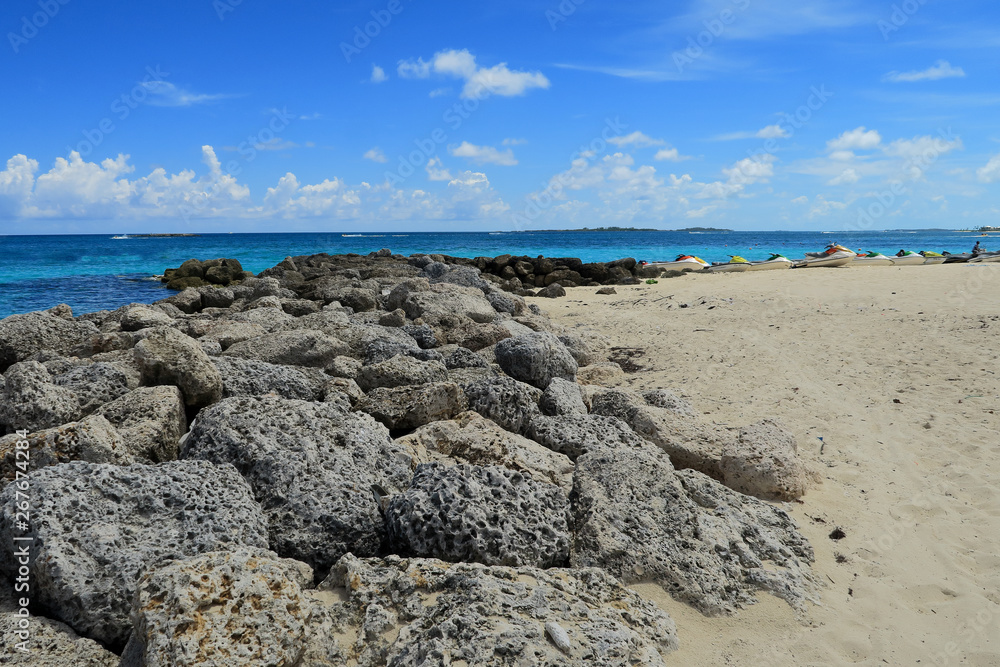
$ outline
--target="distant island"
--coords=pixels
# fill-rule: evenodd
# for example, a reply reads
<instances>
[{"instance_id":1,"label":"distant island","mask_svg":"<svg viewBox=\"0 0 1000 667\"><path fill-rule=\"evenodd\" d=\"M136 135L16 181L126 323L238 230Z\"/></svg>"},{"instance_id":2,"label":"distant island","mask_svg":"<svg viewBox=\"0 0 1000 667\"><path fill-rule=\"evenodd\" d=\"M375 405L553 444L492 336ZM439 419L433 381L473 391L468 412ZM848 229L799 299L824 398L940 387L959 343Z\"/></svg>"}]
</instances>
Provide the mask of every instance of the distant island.
<instances>
[{"instance_id":1,"label":"distant island","mask_svg":"<svg viewBox=\"0 0 1000 667\"><path fill-rule=\"evenodd\" d=\"M625 227L612 226L608 227L567 229L537 230L535 231L554 232L653 232L664 231L687 232L730 232L734 230L729 229L702 227L695 227L673 230L666 230L654 228L645 228Z\"/></svg>"}]
</instances>

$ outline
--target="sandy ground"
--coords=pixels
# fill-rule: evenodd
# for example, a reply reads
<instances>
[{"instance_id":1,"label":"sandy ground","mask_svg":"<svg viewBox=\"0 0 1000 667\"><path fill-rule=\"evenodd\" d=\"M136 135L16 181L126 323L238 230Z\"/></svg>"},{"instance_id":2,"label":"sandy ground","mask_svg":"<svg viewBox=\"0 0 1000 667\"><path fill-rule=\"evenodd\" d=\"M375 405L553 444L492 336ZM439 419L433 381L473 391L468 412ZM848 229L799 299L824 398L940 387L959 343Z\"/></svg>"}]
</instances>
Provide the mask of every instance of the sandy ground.
<instances>
[{"instance_id":1,"label":"sandy ground","mask_svg":"<svg viewBox=\"0 0 1000 667\"><path fill-rule=\"evenodd\" d=\"M560 323L614 347L641 349L642 355L631 358L644 369L628 375L627 384L637 388L669 387L685 396L710 420L735 426L774 416L797 436L801 455L815 466L824 480L799 503L785 505L816 549L815 569L828 584L822 603L800 619L784 602L762 593L758 604L731 618L707 618L668 597L654 584L635 587L661 604L676 620L682 648L667 660L675 665L1000 665L1000 301L1000 265L943 265L939 266L816 269L716 275L690 275L649 285L617 287L618 295L595 296L596 288L573 288L564 300L531 299ZM847 536L837 542L828 537L839 526Z\"/></svg>"}]
</instances>

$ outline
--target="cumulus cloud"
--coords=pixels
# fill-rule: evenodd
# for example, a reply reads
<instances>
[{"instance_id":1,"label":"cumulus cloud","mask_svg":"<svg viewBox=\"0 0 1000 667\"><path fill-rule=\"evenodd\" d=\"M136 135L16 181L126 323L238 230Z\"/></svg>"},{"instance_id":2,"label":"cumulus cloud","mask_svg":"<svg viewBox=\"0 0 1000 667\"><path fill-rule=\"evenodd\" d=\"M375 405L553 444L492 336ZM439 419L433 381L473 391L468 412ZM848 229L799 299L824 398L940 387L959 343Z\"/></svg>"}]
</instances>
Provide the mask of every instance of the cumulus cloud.
<instances>
[{"instance_id":1,"label":"cumulus cloud","mask_svg":"<svg viewBox=\"0 0 1000 667\"><path fill-rule=\"evenodd\" d=\"M848 184L852 184L856 183L860 180L860 176L854 168L846 169L839 175L829 181L828 185L834 186Z\"/></svg>"},{"instance_id":2,"label":"cumulus cloud","mask_svg":"<svg viewBox=\"0 0 1000 667\"><path fill-rule=\"evenodd\" d=\"M370 80L373 83L380 83L389 79L383 68L377 65L373 65Z\"/></svg>"},{"instance_id":3,"label":"cumulus cloud","mask_svg":"<svg viewBox=\"0 0 1000 667\"><path fill-rule=\"evenodd\" d=\"M878 147L881 143L882 139L880 134L875 130L868 130L863 125L853 130L846 131L838 137L827 142L827 149L832 152L860 150L870 150Z\"/></svg>"},{"instance_id":4,"label":"cumulus cloud","mask_svg":"<svg viewBox=\"0 0 1000 667\"><path fill-rule=\"evenodd\" d=\"M883 81L896 83L903 82L913 82L938 80L946 78L962 78L966 76L964 70L960 67L955 67L945 60L938 60L934 65L927 69L923 70L904 72L893 71L888 73L883 77Z\"/></svg>"},{"instance_id":5,"label":"cumulus cloud","mask_svg":"<svg viewBox=\"0 0 1000 667\"><path fill-rule=\"evenodd\" d=\"M992 157L986 165L977 170L977 176L980 182L989 183L1000 181L1000 154Z\"/></svg>"},{"instance_id":6,"label":"cumulus cloud","mask_svg":"<svg viewBox=\"0 0 1000 667\"><path fill-rule=\"evenodd\" d=\"M666 161L679 162L690 159L690 156L681 155L677 148L663 148L656 152L654 159L658 161Z\"/></svg>"},{"instance_id":7,"label":"cumulus cloud","mask_svg":"<svg viewBox=\"0 0 1000 667\"><path fill-rule=\"evenodd\" d=\"M533 88L546 89L550 87L550 81L540 72L512 70L504 62L489 68L480 67L477 63L476 57L466 49L439 51L428 62L421 58L399 61L397 71L400 77L412 79L427 79L433 74L459 79L465 82L460 97L467 99L481 99L494 95L510 97L523 95Z\"/></svg>"},{"instance_id":8,"label":"cumulus cloud","mask_svg":"<svg viewBox=\"0 0 1000 667\"><path fill-rule=\"evenodd\" d=\"M661 146L665 144L664 140L654 139L639 131L635 131L627 135L610 137L607 141L619 147L634 145L638 148L653 146Z\"/></svg>"},{"instance_id":9,"label":"cumulus cloud","mask_svg":"<svg viewBox=\"0 0 1000 667\"><path fill-rule=\"evenodd\" d=\"M363 158L378 163L384 163L388 162L388 159L380 148L376 146L370 149L364 153Z\"/></svg>"},{"instance_id":10,"label":"cumulus cloud","mask_svg":"<svg viewBox=\"0 0 1000 667\"><path fill-rule=\"evenodd\" d=\"M452 181L452 176L449 170L444 167L440 159L436 157L432 157L428 162L425 168L428 175L428 179L432 181Z\"/></svg>"},{"instance_id":11,"label":"cumulus cloud","mask_svg":"<svg viewBox=\"0 0 1000 667\"><path fill-rule=\"evenodd\" d=\"M316 218L369 221L402 220L445 220L494 219L509 208L481 172L464 172L454 177L443 169L437 174L449 180L444 192L438 194L392 186L388 180L383 185L351 185L335 176L314 184L301 183L294 173L286 173L273 187L267 188L259 202L252 199L250 189L224 170L211 145L202 147L203 168L200 175L191 168L172 175L160 167L140 178L133 178L134 168L125 154L99 163L84 161L78 153L56 159L52 168L36 176L39 164L23 155L13 156L0 174L0 217L6 220L96 218L111 219L266 219L271 218L304 219Z\"/></svg>"},{"instance_id":12,"label":"cumulus cloud","mask_svg":"<svg viewBox=\"0 0 1000 667\"><path fill-rule=\"evenodd\" d=\"M449 148L450 154L457 157L463 157L469 159L478 164L494 164L504 166L513 166L519 164L511 149L501 151L494 147L488 146L478 146L465 141L458 146Z\"/></svg>"},{"instance_id":13,"label":"cumulus cloud","mask_svg":"<svg viewBox=\"0 0 1000 667\"><path fill-rule=\"evenodd\" d=\"M755 136L758 138L767 139L771 139L786 138L790 136L790 132L778 124L770 125L758 130Z\"/></svg>"}]
</instances>

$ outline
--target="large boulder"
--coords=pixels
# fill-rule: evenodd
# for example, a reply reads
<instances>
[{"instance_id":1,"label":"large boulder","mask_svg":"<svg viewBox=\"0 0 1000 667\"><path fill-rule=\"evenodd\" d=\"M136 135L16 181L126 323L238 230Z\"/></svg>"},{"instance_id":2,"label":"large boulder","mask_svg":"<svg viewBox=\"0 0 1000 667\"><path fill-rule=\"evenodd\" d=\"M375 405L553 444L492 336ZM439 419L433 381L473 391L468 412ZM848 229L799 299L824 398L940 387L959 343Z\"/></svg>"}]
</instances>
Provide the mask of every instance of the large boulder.
<instances>
[{"instance_id":1,"label":"large boulder","mask_svg":"<svg viewBox=\"0 0 1000 667\"><path fill-rule=\"evenodd\" d=\"M0 655L1 664L19 667L65 667L70 664L76 667L119 667L119 657L92 640L78 636L72 629L63 623L33 614L28 619L20 613L22 594L9 591L5 585L0 593L0 633L5 639L5 646Z\"/></svg>"},{"instance_id":2,"label":"large boulder","mask_svg":"<svg viewBox=\"0 0 1000 667\"><path fill-rule=\"evenodd\" d=\"M274 553L259 549L240 548L208 553L182 560L177 560L146 572L138 583L132 614L134 629L122 659L122 666L229 667L244 665L258 667L287 667L297 663L304 649L306 629L310 619L311 605L299 584L304 567L311 585L312 571L302 563L277 557Z\"/></svg>"},{"instance_id":3,"label":"large boulder","mask_svg":"<svg viewBox=\"0 0 1000 667\"><path fill-rule=\"evenodd\" d=\"M797 454L797 445L793 435L772 420L764 420L740 430L738 441L723 449L720 466L726 486L745 494L768 500L788 501L797 499L804 495L809 483L810 473Z\"/></svg>"},{"instance_id":4,"label":"large boulder","mask_svg":"<svg viewBox=\"0 0 1000 667\"><path fill-rule=\"evenodd\" d=\"M410 319L422 318L431 321L441 317L464 316L476 322L487 323L496 320L497 313L483 294L481 290L449 283L432 284L427 291L410 291L397 307L401 307ZM390 304L395 304L395 300L390 300Z\"/></svg>"},{"instance_id":5,"label":"large boulder","mask_svg":"<svg viewBox=\"0 0 1000 667\"><path fill-rule=\"evenodd\" d=\"M27 532L17 518L19 482L7 486L0 497L0 571L12 577L20 567L13 540L14 536L29 538L29 567L34 601L80 634L119 648L126 642L130 629L129 613L140 571L161 562L240 545L266 548L267 536L264 518L246 483L231 466L216 466L198 460L155 465L120 466L75 462L47 467L31 472L26 480L33 508Z\"/></svg>"},{"instance_id":6,"label":"large boulder","mask_svg":"<svg viewBox=\"0 0 1000 667\"><path fill-rule=\"evenodd\" d=\"M707 423L689 414L682 404L675 408L664 408L648 405L642 398L624 390L612 390L593 396L591 410L593 414L617 417L628 424L635 432L667 453L676 468L696 470L722 482L723 476L720 465L723 451L733 446L736 438L728 429Z\"/></svg>"},{"instance_id":7,"label":"large boulder","mask_svg":"<svg viewBox=\"0 0 1000 667\"><path fill-rule=\"evenodd\" d=\"M267 394L274 394L286 398L313 401L323 399L327 377L319 370L280 365L236 357L222 356L211 359L220 374L223 382L223 399L238 396L261 396Z\"/></svg>"},{"instance_id":8,"label":"large boulder","mask_svg":"<svg viewBox=\"0 0 1000 667\"><path fill-rule=\"evenodd\" d=\"M0 321L0 372L4 372L15 363L29 359L39 352L45 350L59 354L68 355L82 348L88 348L92 338L98 335L99 331L92 322L80 321L59 317L48 312L32 312L27 314L13 315Z\"/></svg>"},{"instance_id":9,"label":"large boulder","mask_svg":"<svg viewBox=\"0 0 1000 667\"><path fill-rule=\"evenodd\" d=\"M532 440L551 450L562 454L574 461L595 446L613 447L624 446L632 447L644 441L626 424L616 417L588 414L567 414L555 416L537 416L531 421L527 434Z\"/></svg>"},{"instance_id":10,"label":"large boulder","mask_svg":"<svg viewBox=\"0 0 1000 667\"><path fill-rule=\"evenodd\" d=\"M314 624L325 618L324 631L311 633L302 664L356 664L362 667L392 665L407 667L430 664L501 665L530 665L534 667L562 667L566 665L600 665L604 667L664 667L664 656L678 648L675 625L667 614L597 569L576 570L493 567L477 564L449 564L438 560L389 558L362 560L350 555L344 557L317 592L344 596L345 602L326 603L314 609Z\"/></svg>"},{"instance_id":11,"label":"large boulder","mask_svg":"<svg viewBox=\"0 0 1000 667\"><path fill-rule=\"evenodd\" d=\"M453 420L437 421L420 427L413 432L396 440L397 444L404 446L416 462L438 462L448 464L466 463L481 466L500 466L525 473L535 481L559 486L568 494L572 488L573 465L567 457L550 450L536 442L505 430L494 422L471 410L456 416Z\"/></svg>"},{"instance_id":12,"label":"large boulder","mask_svg":"<svg viewBox=\"0 0 1000 667\"><path fill-rule=\"evenodd\" d=\"M366 415L349 412L337 404L308 402L268 396L257 398L228 398L200 413L183 445L182 458L235 464L249 483L269 520L271 548L281 555L304 561L318 570L327 570L342 554L376 555L385 534L383 522L370 488L375 484L391 492L404 489L410 478L409 460L403 448L393 443L386 429Z\"/></svg>"},{"instance_id":13,"label":"large boulder","mask_svg":"<svg viewBox=\"0 0 1000 667\"><path fill-rule=\"evenodd\" d=\"M363 367L358 374L356 380L359 386L366 392L379 387L384 387L388 388L448 381L448 375L447 369L442 363L435 361L421 361L412 357L401 354L381 362Z\"/></svg>"},{"instance_id":14,"label":"large boulder","mask_svg":"<svg viewBox=\"0 0 1000 667\"><path fill-rule=\"evenodd\" d=\"M139 387L102 407L96 412L107 419L117 430L130 454L138 461L163 462L176 460L179 452L179 440L188 428L182 393L174 386Z\"/></svg>"},{"instance_id":15,"label":"large boulder","mask_svg":"<svg viewBox=\"0 0 1000 667\"><path fill-rule=\"evenodd\" d=\"M335 357L349 353L349 349L342 341L315 330L295 330L268 334L234 344L225 351L223 355L255 360L273 364L324 368L331 365Z\"/></svg>"},{"instance_id":16,"label":"large boulder","mask_svg":"<svg viewBox=\"0 0 1000 667\"><path fill-rule=\"evenodd\" d=\"M390 547L399 554L438 558L453 562L477 562L490 565L553 567L566 565L569 554L568 501L565 493L556 486L538 482L519 472L496 466L484 467L464 464L449 466L436 463L420 464L407 491L390 497L385 512Z\"/></svg>"},{"instance_id":17,"label":"large boulder","mask_svg":"<svg viewBox=\"0 0 1000 667\"><path fill-rule=\"evenodd\" d=\"M555 335L545 332L536 332L502 340L497 344L495 350L497 362L506 373L516 379L544 390L555 377L575 382L578 365L566 347Z\"/></svg>"},{"instance_id":18,"label":"large boulder","mask_svg":"<svg viewBox=\"0 0 1000 667\"><path fill-rule=\"evenodd\" d=\"M535 388L509 377L484 378L462 386L470 409L493 421L506 430L523 435L527 433L531 420L540 413L538 403L542 393Z\"/></svg>"},{"instance_id":19,"label":"large boulder","mask_svg":"<svg viewBox=\"0 0 1000 667\"><path fill-rule=\"evenodd\" d=\"M461 388L457 384L450 382L436 382L428 384L388 388L380 387L372 390L358 402L356 409L369 414L393 431L410 430L435 421L449 419L466 410L468 404Z\"/></svg>"},{"instance_id":20,"label":"large boulder","mask_svg":"<svg viewBox=\"0 0 1000 667\"><path fill-rule=\"evenodd\" d=\"M30 462L30 470L36 470L43 467L74 461L128 465L134 462L123 438L103 416L94 415L80 421L32 433L23 438L16 434L0 438L0 489L15 480L18 470L24 470L25 461ZM27 442L27 458L18 458L18 442Z\"/></svg>"},{"instance_id":21,"label":"large boulder","mask_svg":"<svg viewBox=\"0 0 1000 667\"><path fill-rule=\"evenodd\" d=\"M53 377L53 384L68 389L75 393L79 401L82 415L90 414L104 404L110 402L127 393L133 388L129 375L117 365L105 362L99 362L72 368Z\"/></svg>"},{"instance_id":22,"label":"large boulder","mask_svg":"<svg viewBox=\"0 0 1000 667\"><path fill-rule=\"evenodd\" d=\"M158 328L136 345L133 351L140 368L143 384L147 386L174 385L181 389L186 406L202 407L218 401L222 396L222 378L209 357L195 340L171 328Z\"/></svg>"},{"instance_id":23,"label":"large boulder","mask_svg":"<svg viewBox=\"0 0 1000 667\"><path fill-rule=\"evenodd\" d=\"M51 375L43 365L35 361L27 361L18 363L8 368L4 376L4 383L0 397L0 432L20 430L37 431L60 425L78 419L82 413L79 399L73 391L53 384Z\"/></svg>"},{"instance_id":24,"label":"large boulder","mask_svg":"<svg viewBox=\"0 0 1000 667\"><path fill-rule=\"evenodd\" d=\"M666 454L646 442L631 447L595 445L577 459L573 493L572 520L575 530L571 561L574 567L601 567L626 582L654 581L676 598L709 615L727 614L756 601L755 592L762 589L782 598L797 608L803 608L805 600L818 601L818 582L809 569L814 552L789 515L781 509L736 492L693 470L675 471Z\"/></svg>"},{"instance_id":25,"label":"large boulder","mask_svg":"<svg viewBox=\"0 0 1000 667\"><path fill-rule=\"evenodd\" d=\"M587 414L588 410L583 398L580 387L576 382L572 382L559 378L553 378L543 393L539 405L542 412L550 416L574 414Z\"/></svg>"},{"instance_id":26,"label":"large boulder","mask_svg":"<svg viewBox=\"0 0 1000 667\"><path fill-rule=\"evenodd\" d=\"M147 306L139 305L132 305L125 308L121 315L119 320L122 331L133 332L148 328L173 325L174 319L162 311Z\"/></svg>"},{"instance_id":27,"label":"large boulder","mask_svg":"<svg viewBox=\"0 0 1000 667\"><path fill-rule=\"evenodd\" d=\"M199 340L203 342L218 342L222 350L226 350L235 344L265 335L267 331L263 325L244 322L236 322L229 320L223 320L210 325Z\"/></svg>"}]
</instances>

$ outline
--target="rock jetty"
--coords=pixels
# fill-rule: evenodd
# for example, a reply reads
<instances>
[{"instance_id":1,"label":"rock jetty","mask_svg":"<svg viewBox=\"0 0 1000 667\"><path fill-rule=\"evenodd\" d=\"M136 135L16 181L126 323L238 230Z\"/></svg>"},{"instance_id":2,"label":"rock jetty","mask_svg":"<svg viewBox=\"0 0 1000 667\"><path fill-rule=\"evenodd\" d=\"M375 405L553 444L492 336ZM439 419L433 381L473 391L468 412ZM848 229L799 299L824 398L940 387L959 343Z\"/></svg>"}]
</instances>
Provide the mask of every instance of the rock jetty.
<instances>
[{"instance_id":1,"label":"rock jetty","mask_svg":"<svg viewBox=\"0 0 1000 667\"><path fill-rule=\"evenodd\" d=\"M530 298L535 289L634 282L645 275L632 259L604 264L508 256L467 260L435 255L404 257L385 251L368 255L291 257L254 277L235 260L190 261L164 276L179 292L161 301L76 316L65 305L0 320L0 622L8 639L29 619L21 648L7 640L1 662L26 665L137 666L510 665L665 665L684 638L666 612L625 586L650 581L706 615L734 614L767 591L799 609L819 600L821 584L811 571L812 548L779 503L803 495L812 477L797 455L794 437L773 420L730 426L705 422L685 400L663 388L643 393L601 384L621 371L599 347L551 322Z\"/></svg>"}]
</instances>

